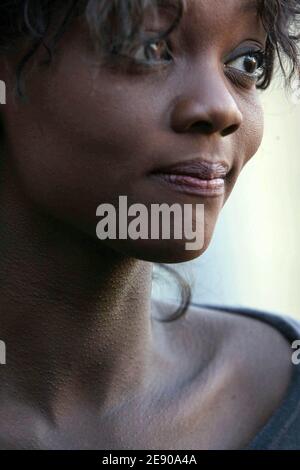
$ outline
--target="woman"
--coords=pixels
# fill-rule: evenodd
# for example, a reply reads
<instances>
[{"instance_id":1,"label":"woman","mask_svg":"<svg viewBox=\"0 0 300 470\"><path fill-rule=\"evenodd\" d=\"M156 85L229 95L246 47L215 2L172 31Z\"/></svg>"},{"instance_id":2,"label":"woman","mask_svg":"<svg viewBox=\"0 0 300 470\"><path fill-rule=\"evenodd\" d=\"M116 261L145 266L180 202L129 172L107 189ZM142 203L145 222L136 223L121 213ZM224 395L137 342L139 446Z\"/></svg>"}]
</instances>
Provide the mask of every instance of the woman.
<instances>
[{"instance_id":1,"label":"woman","mask_svg":"<svg viewBox=\"0 0 300 470\"><path fill-rule=\"evenodd\" d=\"M276 55L292 64L290 78L298 72L297 39L290 29L300 13L299 1L197 0L65 1L22 0L1 2L0 77L6 84L6 105L1 107L2 135L0 218L0 338L6 344L7 364L1 366L0 448L85 449L235 449L272 446L275 436L276 448L300 446L299 432L297 439L287 424L300 402L297 393L300 371L292 362L291 341L300 335L300 327L286 319L262 312L213 309L187 303L176 321L158 321L172 315L176 306L151 301L152 263L178 263L199 257L209 245L217 219L243 167L256 152L263 136L263 119L258 90L270 85ZM185 250L186 239L98 239L96 209L103 202L117 207L120 194L127 197L128 206L138 202L148 208L153 204L191 204L196 217L196 204L205 204L204 243L196 250ZM293 417L294 432L300 424L299 414ZM294 409L285 408L293 397Z\"/></svg>"}]
</instances>

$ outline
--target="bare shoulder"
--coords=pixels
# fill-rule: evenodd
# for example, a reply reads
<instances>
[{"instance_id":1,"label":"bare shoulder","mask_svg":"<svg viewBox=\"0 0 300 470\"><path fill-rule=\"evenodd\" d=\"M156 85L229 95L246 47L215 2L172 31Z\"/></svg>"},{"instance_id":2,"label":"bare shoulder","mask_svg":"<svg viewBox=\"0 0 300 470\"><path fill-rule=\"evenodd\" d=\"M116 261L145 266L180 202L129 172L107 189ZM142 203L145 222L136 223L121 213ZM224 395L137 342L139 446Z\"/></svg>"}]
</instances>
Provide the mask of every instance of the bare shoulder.
<instances>
[{"instance_id":1,"label":"bare shoulder","mask_svg":"<svg viewBox=\"0 0 300 470\"><path fill-rule=\"evenodd\" d=\"M186 313L179 319L169 323L162 323L174 340L180 342L185 337L199 345L199 339L205 340L206 344L210 343L216 345L215 349L221 351L225 348L229 353L234 352L237 359L243 360L248 359L250 366L251 362L256 363L257 356L262 356L263 362L267 362L269 365L274 364L274 368L278 368L282 364L285 371L287 364L291 364L291 346L281 332L271 325L265 322L243 314L244 313L227 312L216 309L205 309L194 305L190 305ZM153 301L154 312L158 312L164 318L173 313L178 307L176 303L159 301Z\"/></svg>"},{"instance_id":2,"label":"bare shoulder","mask_svg":"<svg viewBox=\"0 0 300 470\"><path fill-rule=\"evenodd\" d=\"M243 314L244 313L227 312L216 309L205 309L191 304L184 316L170 323L163 323L164 327L169 331L173 340L180 342L187 337L193 343L199 344L200 339L204 341L206 345L210 344L215 346L215 351L224 352L234 355L237 362L246 360L249 367L254 366L257 370L260 364L264 372L268 371L264 368L264 364L268 366L268 370L272 373L279 369L281 364L284 372L289 378L292 367L291 358L292 353L290 344L280 331L273 326L265 322ZM176 303L155 301L155 311L159 311L165 317L172 314L177 308ZM261 358L261 363L257 363L257 358Z\"/></svg>"},{"instance_id":3,"label":"bare shoulder","mask_svg":"<svg viewBox=\"0 0 300 470\"><path fill-rule=\"evenodd\" d=\"M224 415L231 409L232 419L236 418L241 424L236 431L236 435L228 436L229 441L223 446L247 444L263 426L278 408L286 395L292 376L291 346L285 337L274 327L264 322L245 315L232 312L190 306L185 316L167 326L167 337L180 347L181 354L185 353L190 361L206 364L210 371L209 393L214 395L220 411L224 405ZM163 303L157 306L171 313L176 305L169 303ZM211 419L217 419L214 412Z\"/></svg>"}]
</instances>

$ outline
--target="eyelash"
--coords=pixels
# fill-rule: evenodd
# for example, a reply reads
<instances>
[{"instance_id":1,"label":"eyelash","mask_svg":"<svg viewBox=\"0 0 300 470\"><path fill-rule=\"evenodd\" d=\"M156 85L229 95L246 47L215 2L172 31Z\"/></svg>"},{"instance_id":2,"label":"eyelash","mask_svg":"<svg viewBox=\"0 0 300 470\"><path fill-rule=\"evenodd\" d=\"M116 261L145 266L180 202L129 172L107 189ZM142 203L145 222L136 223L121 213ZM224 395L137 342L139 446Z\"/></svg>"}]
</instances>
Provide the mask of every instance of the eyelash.
<instances>
[{"instance_id":1,"label":"eyelash","mask_svg":"<svg viewBox=\"0 0 300 470\"><path fill-rule=\"evenodd\" d=\"M242 71L227 64L224 64L224 68L231 77L231 73L236 73L235 71L247 80L257 82L263 76L266 69L266 52L262 49L250 49L231 60L230 63L237 61L244 58L255 58L258 64L256 69L253 74L246 71Z\"/></svg>"},{"instance_id":2,"label":"eyelash","mask_svg":"<svg viewBox=\"0 0 300 470\"><path fill-rule=\"evenodd\" d=\"M233 74L238 74L241 78L251 82L257 82L262 76L265 70L266 66L266 52L262 49L249 49L243 53L228 62L224 64L224 68L229 76L233 78L233 81L238 81L237 76L233 77ZM167 40L163 38L158 39L152 39L145 42L140 45L145 51L148 46L154 45L160 42L165 43L167 52L172 60L164 60L160 61L152 60L143 60L137 59L131 56L128 57L132 62L135 65L147 67L159 67L168 65L174 59L170 51L170 46ZM258 66L254 74L252 74L246 71L242 71L228 64L239 60L247 57L254 58L258 61Z\"/></svg>"}]
</instances>

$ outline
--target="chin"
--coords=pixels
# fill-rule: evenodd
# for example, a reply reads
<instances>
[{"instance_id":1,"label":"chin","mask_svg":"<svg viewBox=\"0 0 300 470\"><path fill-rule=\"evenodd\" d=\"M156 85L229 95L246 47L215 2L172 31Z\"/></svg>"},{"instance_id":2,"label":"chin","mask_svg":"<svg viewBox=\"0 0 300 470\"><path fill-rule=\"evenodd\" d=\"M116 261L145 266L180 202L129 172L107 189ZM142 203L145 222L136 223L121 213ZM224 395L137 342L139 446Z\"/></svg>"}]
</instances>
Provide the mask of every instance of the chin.
<instances>
[{"instance_id":1,"label":"chin","mask_svg":"<svg viewBox=\"0 0 300 470\"><path fill-rule=\"evenodd\" d=\"M123 201L119 201L119 212L114 211L110 213L111 209L110 204L102 204L98 206L96 214L99 218L96 228L96 236L101 247L106 246L123 255L147 261L158 263L178 263L190 261L195 259L205 252L211 240L220 210L218 200L218 207L201 204L197 206L185 203L183 211L180 204L164 204L160 206L159 211L148 211L149 204L131 204L132 213L129 213L126 196ZM173 212L171 215L171 207Z\"/></svg>"},{"instance_id":2,"label":"chin","mask_svg":"<svg viewBox=\"0 0 300 470\"><path fill-rule=\"evenodd\" d=\"M188 240L176 240L172 239L168 240L116 240L104 241L105 245L124 256L130 257L154 263L165 263L169 264L186 262L194 260L203 254L209 246L210 236L209 240L205 238L205 242L201 244L201 248L193 249L186 249L186 245L192 242ZM98 241L102 244L104 242Z\"/></svg>"}]
</instances>

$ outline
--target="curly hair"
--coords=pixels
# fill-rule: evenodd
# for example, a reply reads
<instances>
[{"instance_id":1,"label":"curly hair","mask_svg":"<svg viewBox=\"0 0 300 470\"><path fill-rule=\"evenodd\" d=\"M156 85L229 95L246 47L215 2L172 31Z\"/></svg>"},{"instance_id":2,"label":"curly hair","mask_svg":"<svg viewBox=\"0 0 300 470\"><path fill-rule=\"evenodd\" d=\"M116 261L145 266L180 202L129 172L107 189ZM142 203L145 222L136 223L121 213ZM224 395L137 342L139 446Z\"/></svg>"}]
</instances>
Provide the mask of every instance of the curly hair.
<instances>
[{"instance_id":1,"label":"curly hair","mask_svg":"<svg viewBox=\"0 0 300 470\"><path fill-rule=\"evenodd\" d=\"M28 50L18 65L17 75L19 83L18 89L21 95L20 77L23 69L38 49L43 46L48 52L50 62L54 50L58 42L72 21L76 17L84 15L95 43L106 56L122 52L128 45L137 42L144 13L148 7L156 7L162 4L172 7L175 13L173 22L167 30L157 35L157 39L167 37L180 21L183 11L183 0L67 0L63 2L56 0L3 0L0 5L0 52L6 53L17 48L21 40L26 38L29 42ZM257 84L257 88L266 89L270 84L274 71L276 55L288 85L295 75L299 74L300 64L298 44L300 37L300 0L256 0L258 13L267 33L267 41L265 51L264 71ZM53 32L50 41L46 41L50 26ZM115 21L112 34L112 17ZM288 75L285 71L290 68Z\"/></svg>"},{"instance_id":2,"label":"curly hair","mask_svg":"<svg viewBox=\"0 0 300 470\"><path fill-rule=\"evenodd\" d=\"M7 54L18 49L20 44L28 43L28 49L19 63L16 70L18 95L23 96L22 83L22 72L30 60L42 46L48 53L48 64L50 62L60 39L68 28L72 21L79 17L85 17L95 47L106 57L122 53L127 46L139 41L139 35L145 11L148 7L169 6L174 12L174 17L169 28L156 36L157 39L165 38L176 28L182 17L184 0L63 0L2 0L0 4L0 54ZM257 0L257 10L267 34L263 71L256 85L257 89L266 89L270 84L274 73L276 56L288 86L293 78L300 75L300 64L298 44L300 37L299 29L300 9L300 0ZM180 317L187 311L191 297L191 291L188 284L177 272L173 272L180 282L182 293L182 304L171 317L159 321L172 321ZM162 265L168 272L172 271L168 266Z\"/></svg>"}]
</instances>

